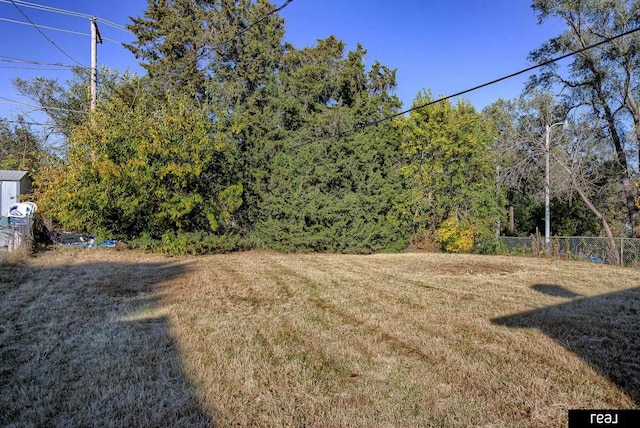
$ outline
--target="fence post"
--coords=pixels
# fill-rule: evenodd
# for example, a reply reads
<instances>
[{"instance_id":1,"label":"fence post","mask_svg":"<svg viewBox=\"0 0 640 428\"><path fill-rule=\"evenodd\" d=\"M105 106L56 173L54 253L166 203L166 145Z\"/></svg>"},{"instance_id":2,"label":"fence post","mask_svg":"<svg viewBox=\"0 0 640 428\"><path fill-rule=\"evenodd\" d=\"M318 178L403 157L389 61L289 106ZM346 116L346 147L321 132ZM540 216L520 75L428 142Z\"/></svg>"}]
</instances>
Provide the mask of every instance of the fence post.
<instances>
[{"instance_id":1,"label":"fence post","mask_svg":"<svg viewBox=\"0 0 640 428\"><path fill-rule=\"evenodd\" d=\"M624 237L620 237L620 262L621 266L623 266L625 265L624 260Z\"/></svg>"}]
</instances>

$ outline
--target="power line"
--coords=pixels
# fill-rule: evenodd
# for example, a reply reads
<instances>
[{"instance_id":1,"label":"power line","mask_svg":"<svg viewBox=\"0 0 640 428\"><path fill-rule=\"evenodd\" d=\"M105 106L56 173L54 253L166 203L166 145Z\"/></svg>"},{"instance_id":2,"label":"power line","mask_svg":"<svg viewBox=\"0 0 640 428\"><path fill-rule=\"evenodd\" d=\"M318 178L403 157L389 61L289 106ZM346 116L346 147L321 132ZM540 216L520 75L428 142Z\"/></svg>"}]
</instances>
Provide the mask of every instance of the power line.
<instances>
[{"instance_id":1,"label":"power line","mask_svg":"<svg viewBox=\"0 0 640 428\"><path fill-rule=\"evenodd\" d=\"M287 0L284 4L270 12L265 15L256 21L252 23L246 28L238 32L231 37L215 46L210 49L214 50L225 45L234 39L242 35L247 32L252 28L265 20L272 15L282 10L295 0Z\"/></svg>"},{"instance_id":2,"label":"power line","mask_svg":"<svg viewBox=\"0 0 640 428\"><path fill-rule=\"evenodd\" d=\"M69 30L52 27L47 26L39 24L34 24L22 21L19 21L6 18L0 18L0 21L2 21L19 24L28 25L34 25L38 27L38 28L42 28L52 30L63 32L80 35L85 35L85 33Z\"/></svg>"},{"instance_id":3,"label":"power line","mask_svg":"<svg viewBox=\"0 0 640 428\"><path fill-rule=\"evenodd\" d=\"M76 113L87 114L87 111L76 110L63 108L50 106L39 106L25 103L13 100L0 96L0 103L4 104L15 105L30 107L40 110L51 110L62 111L72 113Z\"/></svg>"},{"instance_id":4,"label":"power line","mask_svg":"<svg viewBox=\"0 0 640 428\"><path fill-rule=\"evenodd\" d=\"M98 17L83 13L20 0L0 0L3 3L13 4L28 21L28 23L2 18L0 20L20 24L30 25L37 29L40 33L58 49L75 62L81 64L72 58L60 48L39 29L42 28L75 34L88 36L88 34L74 31L34 24L24 13L19 7L20 6L31 8L44 11L89 19L95 19L101 23L126 32L133 34L126 26ZM242 35L274 14L280 12L295 0L287 0L284 4L270 12L251 24L246 28L238 32L231 37L219 44L211 49L216 49L228 43L232 40ZM122 42L107 38L103 39L116 44L123 44Z\"/></svg>"},{"instance_id":5,"label":"power line","mask_svg":"<svg viewBox=\"0 0 640 428\"><path fill-rule=\"evenodd\" d=\"M40 4L30 2L21 0L0 0L0 2L5 3L18 4L24 7L26 7L44 11L61 14L88 19L96 18L96 20L108 26L110 26L119 30L131 33L125 26L108 20L83 13L73 11Z\"/></svg>"},{"instance_id":6,"label":"power line","mask_svg":"<svg viewBox=\"0 0 640 428\"><path fill-rule=\"evenodd\" d=\"M82 14L77 12L69 11L45 5L38 4L20 0L0 0L0 2L10 4L14 4L16 3L21 6L34 9L46 11L59 13L71 16L80 17L86 17Z\"/></svg>"},{"instance_id":7,"label":"power line","mask_svg":"<svg viewBox=\"0 0 640 428\"><path fill-rule=\"evenodd\" d=\"M89 68L89 67L73 65L60 63L53 63L37 61L5 56L0 55L0 62L14 63L21 64L39 65L48 66L52 66L70 68Z\"/></svg>"},{"instance_id":8,"label":"power line","mask_svg":"<svg viewBox=\"0 0 640 428\"><path fill-rule=\"evenodd\" d=\"M557 57L551 59L530 67L473 87L447 96L442 97L424 104L419 105L398 113L376 120L359 124L348 130L301 143L292 147L295 149L307 145L337 137L346 136L372 126L385 122L414 111L451 99L503 81L539 68L550 65L556 62L573 56L611 42L618 39L636 32L640 31L640 27L638 27L615 36L609 37L601 41Z\"/></svg>"},{"instance_id":9,"label":"power line","mask_svg":"<svg viewBox=\"0 0 640 428\"><path fill-rule=\"evenodd\" d=\"M74 62L82 66L82 64L76 60L67 53L61 48L52 40L37 26L31 20L22 10L16 3L17 0L9 0L15 7L24 17L28 21L29 21L34 28L47 40L62 53Z\"/></svg>"},{"instance_id":10,"label":"power line","mask_svg":"<svg viewBox=\"0 0 640 428\"><path fill-rule=\"evenodd\" d=\"M49 71L60 71L60 69L56 68L46 68L28 67L8 66L0 66L0 69L24 70L28 70Z\"/></svg>"},{"instance_id":11,"label":"power line","mask_svg":"<svg viewBox=\"0 0 640 428\"><path fill-rule=\"evenodd\" d=\"M34 24L27 22L14 20L6 18L0 18L0 21L3 21L17 24L30 25L34 25L39 28L63 32L72 34L85 36L90 37L90 34L71 30L47 26L39 24ZM104 40L109 41L113 43L120 44L124 44L118 41L107 38L101 38Z\"/></svg>"},{"instance_id":12,"label":"power line","mask_svg":"<svg viewBox=\"0 0 640 428\"><path fill-rule=\"evenodd\" d=\"M0 117L0 122L15 124L33 125L40 126L45 126L54 127L55 125L56 124L50 123L45 123L37 122L25 121L9 120L1 118Z\"/></svg>"}]
</instances>

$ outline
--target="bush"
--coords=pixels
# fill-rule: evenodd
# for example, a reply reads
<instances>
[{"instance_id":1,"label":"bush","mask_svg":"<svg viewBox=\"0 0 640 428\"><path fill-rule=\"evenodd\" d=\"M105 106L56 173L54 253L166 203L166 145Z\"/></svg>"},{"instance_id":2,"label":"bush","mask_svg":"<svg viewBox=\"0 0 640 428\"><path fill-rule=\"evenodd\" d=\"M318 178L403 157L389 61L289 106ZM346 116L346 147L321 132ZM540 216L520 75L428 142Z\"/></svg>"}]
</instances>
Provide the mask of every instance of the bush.
<instances>
[{"instance_id":1,"label":"bush","mask_svg":"<svg viewBox=\"0 0 640 428\"><path fill-rule=\"evenodd\" d=\"M489 238L482 239L475 243L473 248L473 252L477 254L490 255L507 255L507 249L505 245L501 239L497 237L491 237Z\"/></svg>"},{"instance_id":2,"label":"bush","mask_svg":"<svg viewBox=\"0 0 640 428\"><path fill-rule=\"evenodd\" d=\"M441 246L444 251L455 253L466 252L470 252L474 244L473 231L469 225L462 223L461 224L457 218L449 218L442 223L435 233L435 237L437 241Z\"/></svg>"},{"instance_id":3,"label":"bush","mask_svg":"<svg viewBox=\"0 0 640 428\"><path fill-rule=\"evenodd\" d=\"M440 244L436 239L433 231L429 230L421 230L414 234L411 238L410 242L410 246L418 250L430 252L438 252L442 250Z\"/></svg>"},{"instance_id":4,"label":"bush","mask_svg":"<svg viewBox=\"0 0 640 428\"><path fill-rule=\"evenodd\" d=\"M164 233L160 239L153 238L148 234L144 234L129 244L144 251L163 253L172 256L197 255L221 253L226 253L247 248L247 243L237 234L219 235L203 232L175 232L172 231Z\"/></svg>"}]
</instances>

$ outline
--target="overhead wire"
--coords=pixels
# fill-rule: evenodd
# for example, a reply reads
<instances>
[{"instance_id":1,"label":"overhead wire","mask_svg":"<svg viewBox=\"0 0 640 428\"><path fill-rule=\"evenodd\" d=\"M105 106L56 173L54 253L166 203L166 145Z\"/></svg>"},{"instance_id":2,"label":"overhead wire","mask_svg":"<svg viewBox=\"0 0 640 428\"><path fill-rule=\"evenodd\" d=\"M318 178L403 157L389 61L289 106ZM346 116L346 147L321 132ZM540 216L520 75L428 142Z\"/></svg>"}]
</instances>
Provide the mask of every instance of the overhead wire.
<instances>
[{"instance_id":1,"label":"overhead wire","mask_svg":"<svg viewBox=\"0 0 640 428\"><path fill-rule=\"evenodd\" d=\"M35 24L24 13L19 7L20 6L77 17L91 19L95 18L99 22L104 24L126 32L132 33L126 26L98 17L83 13L40 4L21 0L0 0L3 3L13 4L29 22L18 21L5 18L0 18L0 20L14 23L34 26L48 40L52 43L60 50L60 48L43 33L40 28L70 33L80 35L91 36L85 33L69 30ZM228 43L232 40L244 34L257 25L261 23L269 17L279 12L291 4L295 0L288 0L283 4L276 8L234 35L211 49L215 49ZM123 44L122 42L104 37L103 39L116 44ZM79 64L77 61L65 53L70 59Z\"/></svg>"},{"instance_id":2,"label":"overhead wire","mask_svg":"<svg viewBox=\"0 0 640 428\"><path fill-rule=\"evenodd\" d=\"M21 102L17 101L4 97L0 96L0 103L4 104L15 105L30 107L34 108L38 110L52 110L68 112L72 113L76 113L87 114L87 112L85 111L70 109L58 107L48 106L39 106Z\"/></svg>"},{"instance_id":3,"label":"overhead wire","mask_svg":"<svg viewBox=\"0 0 640 428\"><path fill-rule=\"evenodd\" d=\"M0 69L15 70L27 70L48 71L60 71L60 69L58 68L45 68L29 67L9 66L0 66Z\"/></svg>"},{"instance_id":4,"label":"overhead wire","mask_svg":"<svg viewBox=\"0 0 640 428\"><path fill-rule=\"evenodd\" d=\"M0 21L3 21L18 24L27 25L32 26L30 25L35 25L36 27L51 30L89 37L92 35L82 32L59 28L47 26L39 24L35 24L28 22L21 21L5 18L0 17ZM102 39L114 43L119 44L123 44L122 42L108 38L102 37Z\"/></svg>"},{"instance_id":5,"label":"overhead wire","mask_svg":"<svg viewBox=\"0 0 640 428\"><path fill-rule=\"evenodd\" d=\"M28 22L21 21L5 18L1 18L0 16L0 21L8 22L17 24L28 25L34 25L40 28L57 31L80 35L84 35L85 33L75 31L71 30L62 29L54 27L51 27L39 24L35 24Z\"/></svg>"},{"instance_id":6,"label":"overhead wire","mask_svg":"<svg viewBox=\"0 0 640 428\"><path fill-rule=\"evenodd\" d=\"M31 121L24 121L10 120L2 118L0 118L0 122L2 122L22 125L22 124L26 125L43 126L55 126L54 124L50 123L46 123Z\"/></svg>"},{"instance_id":7,"label":"overhead wire","mask_svg":"<svg viewBox=\"0 0 640 428\"><path fill-rule=\"evenodd\" d=\"M79 65L83 65L81 63L72 57L65 51L61 48L52 40L37 26L33 22L15 2L19 0L9 0L15 7L31 24L40 34L62 53L74 62Z\"/></svg>"},{"instance_id":8,"label":"overhead wire","mask_svg":"<svg viewBox=\"0 0 640 428\"><path fill-rule=\"evenodd\" d=\"M131 33L125 26L110 21L105 19L86 14L39 4L21 0L0 0L0 3L5 3L13 5L28 22L21 21L5 18L0 18L0 21L32 26L48 41L58 50L77 65L36 61L10 57L0 56L0 62L67 68L80 68L89 69L66 52L42 31L42 29L57 31L90 37L90 34L72 30L42 25L34 23L20 7L24 7L76 17L90 19L94 19L103 24ZM36 109L65 111L73 113L78 113L87 114L83 111L47 106L37 106L0 97L0 103L31 107ZM20 69L47 70L47 69L31 67L16 67L0 66L0 69ZM122 42L108 38L102 36L102 39L122 46Z\"/></svg>"},{"instance_id":9,"label":"overhead wire","mask_svg":"<svg viewBox=\"0 0 640 428\"><path fill-rule=\"evenodd\" d=\"M26 64L35 65L52 66L70 68L89 68L91 67L80 66L69 64L45 62L32 60L22 59L13 57L5 56L0 55L0 62L14 63L19 64Z\"/></svg>"},{"instance_id":10,"label":"overhead wire","mask_svg":"<svg viewBox=\"0 0 640 428\"><path fill-rule=\"evenodd\" d=\"M350 129L327 136L303 142L296 145L292 146L293 149L334 138L346 136L362 130L369 127L378 125L385 122L407 114L450 99L478 90L531 71L543 67L603 45L636 32L640 31L640 27L638 27L600 41L568 53L504 76L456 93L441 97L437 99L379 119L359 124Z\"/></svg>"},{"instance_id":11,"label":"overhead wire","mask_svg":"<svg viewBox=\"0 0 640 428\"><path fill-rule=\"evenodd\" d=\"M0 20L15 23L29 25L33 26L44 38L54 45L57 49L74 62L83 68L87 68L68 54L62 49L52 40L42 32L41 28L81 35L87 34L79 32L35 24L22 10L19 6L77 17L92 19L104 24L126 32L132 33L129 29L122 25L109 21L105 19L82 13L26 1L20 0L0 0L0 2L11 4L17 9L29 23L4 18L0 18ZM276 8L220 44L213 49L221 46L242 35L274 14L282 10L295 0L287 0L284 4ZM10 100L0 96L0 99L5 99L0 103L22 105L37 108L39 107ZM33 61L11 59L14 61L40 65L41 63ZM105 40L121 44L123 43L114 40L105 38ZM65 110L51 107L41 107L50 109ZM71 112L86 113L81 111L66 110ZM49 63L49 65L59 65ZM1 62L3 57L0 57Z\"/></svg>"},{"instance_id":12,"label":"overhead wire","mask_svg":"<svg viewBox=\"0 0 640 428\"><path fill-rule=\"evenodd\" d=\"M40 4L21 0L0 0L1 3L18 4L24 7L71 16L89 19L96 18L97 21L108 26L110 26L119 30L131 33L131 31L123 25L98 17L92 15L59 8Z\"/></svg>"},{"instance_id":13,"label":"overhead wire","mask_svg":"<svg viewBox=\"0 0 640 428\"><path fill-rule=\"evenodd\" d=\"M20 0L0 0L0 2L7 3L12 3L10 4L16 3L22 6L39 10L54 12L71 16L80 17L85 18L85 14L77 12L62 9L51 6Z\"/></svg>"},{"instance_id":14,"label":"overhead wire","mask_svg":"<svg viewBox=\"0 0 640 428\"><path fill-rule=\"evenodd\" d=\"M274 14L279 12L285 8L295 0L287 0L284 4L268 13L256 21L252 23L246 28L237 32L232 36L217 45L212 47L211 50L214 50L227 44L234 39L239 37L247 32L252 28L259 24Z\"/></svg>"},{"instance_id":15,"label":"overhead wire","mask_svg":"<svg viewBox=\"0 0 640 428\"><path fill-rule=\"evenodd\" d=\"M348 130L301 143L292 148L296 148L333 138L349 135L369 127L374 126L401 116L456 97L481 89L548 65L611 42L617 39L631 34L640 31L639 27L609 38L582 48L515 72L465 90L460 91L379 119L359 124ZM0 20L25 24L33 26L49 41L77 64L82 65L61 49L40 30L38 25L34 24L19 7L18 5L46 11L91 19L93 16L86 14L20 0L0 0L1 3L12 3L29 22L29 24L23 22L0 18ZM242 35L274 14L282 10L295 0L287 0L284 4L270 12L224 41L211 49L215 49L225 45L234 39ZM100 18L96 18L97 21L121 30L131 32L125 26ZM41 26L39 27L84 35L83 33L49 27ZM37 107L21 103L17 103L33 107ZM68 110L74 112L81 111ZM116 43L120 42L109 40Z\"/></svg>"}]
</instances>

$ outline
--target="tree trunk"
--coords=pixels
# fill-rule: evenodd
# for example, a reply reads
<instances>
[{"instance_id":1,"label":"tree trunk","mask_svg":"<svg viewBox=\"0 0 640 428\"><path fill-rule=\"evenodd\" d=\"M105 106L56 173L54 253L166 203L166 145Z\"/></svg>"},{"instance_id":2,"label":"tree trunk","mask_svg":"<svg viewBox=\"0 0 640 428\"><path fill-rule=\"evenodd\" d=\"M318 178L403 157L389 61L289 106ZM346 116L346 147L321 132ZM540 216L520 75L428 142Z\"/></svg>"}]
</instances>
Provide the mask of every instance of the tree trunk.
<instances>
[{"instance_id":1,"label":"tree trunk","mask_svg":"<svg viewBox=\"0 0 640 428\"><path fill-rule=\"evenodd\" d=\"M622 184L625 190L625 194L627 202L627 206L631 211L629 216L630 224L632 228L633 237L637 238L640 237L640 208L638 202L640 187L639 189L638 183L631 183L631 179ZM626 105L632 116L633 120L637 147L635 149L640 149L640 107L638 104L632 91L628 90L626 94ZM640 150L636 153L638 157L637 161L640 168Z\"/></svg>"},{"instance_id":2,"label":"tree trunk","mask_svg":"<svg viewBox=\"0 0 640 428\"><path fill-rule=\"evenodd\" d=\"M608 248L607 254L612 264L618 265L621 263L614 236L610 227L604 216L590 200L579 184L577 182L572 171L565 163L554 157L554 160L566 170L571 179L572 185L583 201L591 211L601 222L606 235L608 239Z\"/></svg>"},{"instance_id":3,"label":"tree trunk","mask_svg":"<svg viewBox=\"0 0 640 428\"><path fill-rule=\"evenodd\" d=\"M636 205L636 200L638 196L638 189L632 185L632 181L629 172L627 159L622 140L617 130L614 114L610 107L603 96L601 88L597 88L596 91L599 102L594 104L594 106L598 105L602 107L604 112L604 116L614 149L619 167L618 177L625 196L628 222L632 228L633 238L640 238L640 210Z\"/></svg>"},{"instance_id":4,"label":"tree trunk","mask_svg":"<svg viewBox=\"0 0 640 428\"><path fill-rule=\"evenodd\" d=\"M606 234L608 239L608 243L607 254L612 264L619 265L620 261L619 253L617 249L617 245L613 234L604 216L590 201L579 186L574 186L576 190L584 202L587 206L601 222Z\"/></svg>"}]
</instances>

